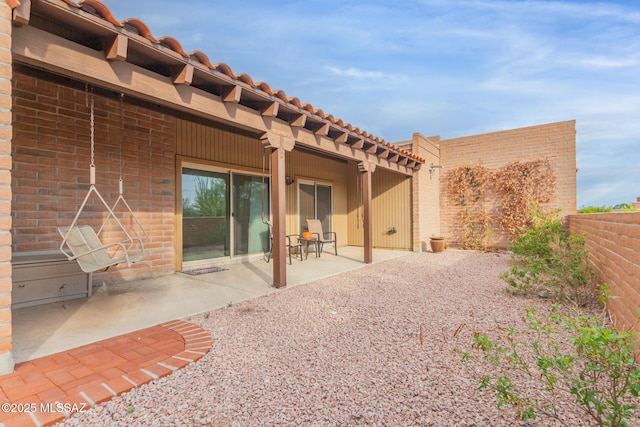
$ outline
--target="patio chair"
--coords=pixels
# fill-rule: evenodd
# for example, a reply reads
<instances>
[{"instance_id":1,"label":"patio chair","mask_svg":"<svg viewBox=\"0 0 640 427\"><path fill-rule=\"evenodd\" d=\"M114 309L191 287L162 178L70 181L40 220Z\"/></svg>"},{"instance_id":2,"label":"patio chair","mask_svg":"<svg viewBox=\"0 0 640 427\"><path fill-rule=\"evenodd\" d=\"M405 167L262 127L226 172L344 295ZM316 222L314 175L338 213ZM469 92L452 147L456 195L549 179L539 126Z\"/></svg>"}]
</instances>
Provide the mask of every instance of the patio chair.
<instances>
[{"instance_id":1,"label":"patio chair","mask_svg":"<svg viewBox=\"0 0 640 427\"><path fill-rule=\"evenodd\" d=\"M314 219L307 219L308 229L317 240L316 248L317 252L317 256L320 257L325 243L333 243L335 254L337 257L337 237L335 232L323 232L322 225L320 220Z\"/></svg>"},{"instance_id":2,"label":"patio chair","mask_svg":"<svg viewBox=\"0 0 640 427\"><path fill-rule=\"evenodd\" d=\"M302 252L302 245L299 234L285 235L286 242L286 246L288 251L290 266L292 263L292 249L298 248L298 253L302 262L303 259ZM267 257L267 263L269 263L272 257L273 247L273 227L271 222L267 221L269 229L270 243L270 248L269 253ZM295 244L292 240L292 238L297 238Z\"/></svg>"}]
</instances>

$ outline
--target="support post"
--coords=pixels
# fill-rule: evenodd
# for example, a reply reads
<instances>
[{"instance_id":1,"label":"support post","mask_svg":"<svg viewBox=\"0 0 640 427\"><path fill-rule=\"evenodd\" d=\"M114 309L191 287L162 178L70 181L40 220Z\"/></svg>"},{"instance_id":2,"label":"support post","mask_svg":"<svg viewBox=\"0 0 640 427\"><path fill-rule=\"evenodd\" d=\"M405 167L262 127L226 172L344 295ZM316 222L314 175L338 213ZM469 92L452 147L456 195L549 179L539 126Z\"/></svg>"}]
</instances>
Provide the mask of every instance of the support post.
<instances>
[{"instance_id":1,"label":"support post","mask_svg":"<svg viewBox=\"0 0 640 427\"><path fill-rule=\"evenodd\" d=\"M359 163L359 170L362 174L363 213L364 213L363 223L364 235L364 262L368 264L373 262L373 232L372 209L372 174L375 169L375 165L365 162Z\"/></svg>"},{"instance_id":2,"label":"support post","mask_svg":"<svg viewBox=\"0 0 640 427\"><path fill-rule=\"evenodd\" d=\"M286 177L285 164L286 152L292 150L295 143L294 140L283 135L268 132L262 138L264 149L271 148L271 165L272 173L271 177L272 199L273 268L273 286L278 288L287 286L286 268L286 212Z\"/></svg>"}]
</instances>

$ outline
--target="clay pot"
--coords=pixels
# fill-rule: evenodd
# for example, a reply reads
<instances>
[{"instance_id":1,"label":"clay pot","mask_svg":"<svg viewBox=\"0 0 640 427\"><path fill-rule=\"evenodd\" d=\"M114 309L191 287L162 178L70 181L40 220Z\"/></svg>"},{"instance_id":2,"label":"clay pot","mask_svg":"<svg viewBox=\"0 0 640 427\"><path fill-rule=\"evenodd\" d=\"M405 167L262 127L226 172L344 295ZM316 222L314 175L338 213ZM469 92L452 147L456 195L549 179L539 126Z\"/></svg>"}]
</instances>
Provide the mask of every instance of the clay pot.
<instances>
[{"instance_id":1,"label":"clay pot","mask_svg":"<svg viewBox=\"0 0 640 427\"><path fill-rule=\"evenodd\" d=\"M444 237L431 237L430 240L430 245L433 253L442 252L445 250L445 241Z\"/></svg>"}]
</instances>

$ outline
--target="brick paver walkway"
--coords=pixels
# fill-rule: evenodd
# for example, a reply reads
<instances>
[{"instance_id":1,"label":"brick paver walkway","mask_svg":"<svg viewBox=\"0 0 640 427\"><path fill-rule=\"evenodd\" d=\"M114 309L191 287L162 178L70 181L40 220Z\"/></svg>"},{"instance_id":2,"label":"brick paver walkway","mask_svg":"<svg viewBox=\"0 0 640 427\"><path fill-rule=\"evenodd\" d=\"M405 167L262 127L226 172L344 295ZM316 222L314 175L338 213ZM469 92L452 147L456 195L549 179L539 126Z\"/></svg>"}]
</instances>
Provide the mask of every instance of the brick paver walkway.
<instances>
[{"instance_id":1,"label":"brick paver walkway","mask_svg":"<svg viewBox=\"0 0 640 427\"><path fill-rule=\"evenodd\" d=\"M198 326L180 320L176 320L59 353L18 364L13 374L0 376L0 426L44 426L59 422L79 411L88 409L97 404L111 399L136 387L169 374L204 356L210 349L212 342L211 335Z\"/></svg>"}]
</instances>

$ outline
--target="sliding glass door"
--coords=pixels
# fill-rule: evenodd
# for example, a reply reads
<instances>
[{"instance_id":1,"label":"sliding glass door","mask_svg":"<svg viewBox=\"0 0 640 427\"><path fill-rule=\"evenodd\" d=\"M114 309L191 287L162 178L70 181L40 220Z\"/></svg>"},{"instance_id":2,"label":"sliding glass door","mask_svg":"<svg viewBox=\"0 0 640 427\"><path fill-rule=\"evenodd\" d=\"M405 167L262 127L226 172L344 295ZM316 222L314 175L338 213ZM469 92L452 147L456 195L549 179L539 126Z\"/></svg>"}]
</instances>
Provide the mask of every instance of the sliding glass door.
<instances>
[{"instance_id":1,"label":"sliding glass door","mask_svg":"<svg viewBox=\"0 0 640 427\"><path fill-rule=\"evenodd\" d=\"M298 186L299 216L299 228L300 232L307 231L307 219L320 219L322 226L324 232L332 231L332 215L333 211L332 200L332 187L329 185L311 182L300 182Z\"/></svg>"},{"instance_id":2,"label":"sliding glass door","mask_svg":"<svg viewBox=\"0 0 640 427\"><path fill-rule=\"evenodd\" d=\"M269 180L260 176L239 173L231 171L208 170L195 166L182 168L182 255L183 262L195 261L253 254L267 251L270 243L268 226L262 222L269 218Z\"/></svg>"},{"instance_id":3,"label":"sliding glass door","mask_svg":"<svg viewBox=\"0 0 640 427\"><path fill-rule=\"evenodd\" d=\"M182 239L183 261L190 261L214 258L226 257L230 255L230 223L229 174L188 168L183 168L182 177Z\"/></svg>"},{"instance_id":4,"label":"sliding glass door","mask_svg":"<svg viewBox=\"0 0 640 427\"><path fill-rule=\"evenodd\" d=\"M262 178L257 176L244 175L233 173L233 217L234 255L243 255L267 251L270 243L268 226L263 223L263 215L265 221L269 219L269 188L267 179L263 187Z\"/></svg>"}]
</instances>

